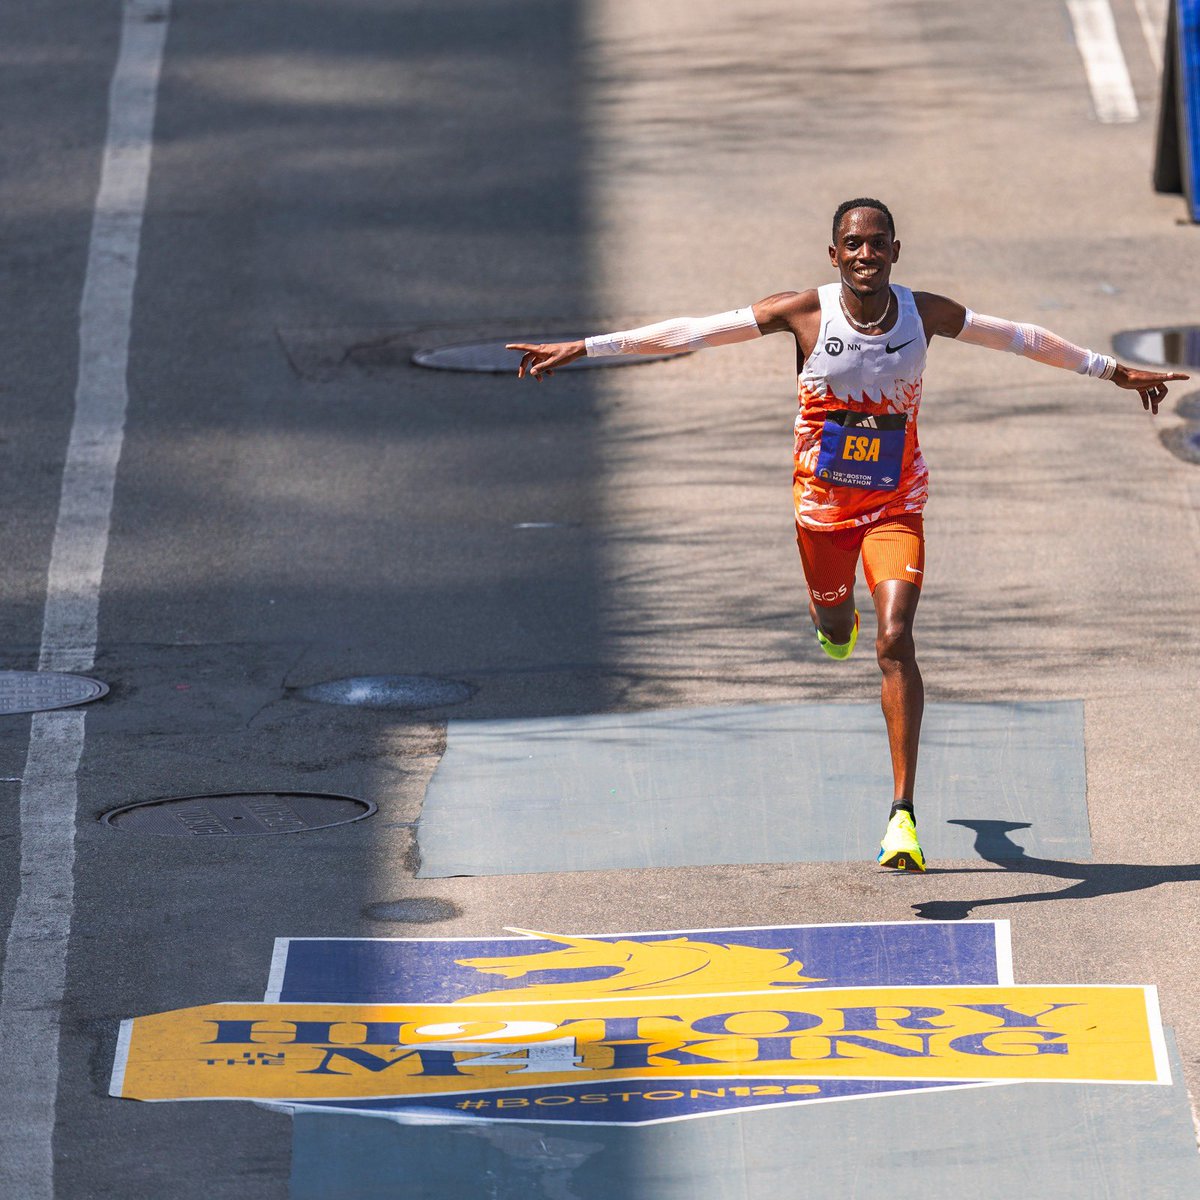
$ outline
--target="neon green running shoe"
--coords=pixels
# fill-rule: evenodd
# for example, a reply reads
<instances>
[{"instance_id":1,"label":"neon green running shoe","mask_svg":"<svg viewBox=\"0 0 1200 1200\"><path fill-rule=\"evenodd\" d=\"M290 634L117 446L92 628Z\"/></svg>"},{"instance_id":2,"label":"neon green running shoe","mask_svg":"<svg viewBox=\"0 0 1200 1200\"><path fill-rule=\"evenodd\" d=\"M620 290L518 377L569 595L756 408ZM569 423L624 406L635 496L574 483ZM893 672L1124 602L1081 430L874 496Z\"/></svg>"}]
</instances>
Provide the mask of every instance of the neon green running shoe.
<instances>
[{"instance_id":1,"label":"neon green running shoe","mask_svg":"<svg viewBox=\"0 0 1200 1200\"><path fill-rule=\"evenodd\" d=\"M815 633L820 646L828 656L836 660L843 660L849 657L854 650L859 630L860 616L856 608L854 626L848 642L841 644L830 641L818 628Z\"/></svg>"},{"instance_id":2,"label":"neon green running shoe","mask_svg":"<svg viewBox=\"0 0 1200 1200\"><path fill-rule=\"evenodd\" d=\"M925 857L918 841L914 819L910 813L902 809L891 816L877 859L878 865L898 870L921 872L925 871Z\"/></svg>"}]
</instances>

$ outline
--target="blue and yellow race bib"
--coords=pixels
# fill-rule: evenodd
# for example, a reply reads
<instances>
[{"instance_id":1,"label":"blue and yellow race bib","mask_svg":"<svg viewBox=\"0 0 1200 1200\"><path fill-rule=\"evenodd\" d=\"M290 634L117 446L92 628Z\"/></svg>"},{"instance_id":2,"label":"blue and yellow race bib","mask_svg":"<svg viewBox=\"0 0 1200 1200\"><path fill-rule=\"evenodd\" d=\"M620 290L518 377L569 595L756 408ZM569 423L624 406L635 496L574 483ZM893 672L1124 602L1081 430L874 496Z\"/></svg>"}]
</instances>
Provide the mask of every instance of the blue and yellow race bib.
<instances>
[{"instance_id":1,"label":"blue and yellow race bib","mask_svg":"<svg viewBox=\"0 0 1200 1200\"><path fill-rule=\"evenodd\" d=\"M816 477L827 484L875 490L894 490L899 482L904 454L907 414L872 414L840 410L829 413L823 425Z\"/></svg>"}]
</instances>

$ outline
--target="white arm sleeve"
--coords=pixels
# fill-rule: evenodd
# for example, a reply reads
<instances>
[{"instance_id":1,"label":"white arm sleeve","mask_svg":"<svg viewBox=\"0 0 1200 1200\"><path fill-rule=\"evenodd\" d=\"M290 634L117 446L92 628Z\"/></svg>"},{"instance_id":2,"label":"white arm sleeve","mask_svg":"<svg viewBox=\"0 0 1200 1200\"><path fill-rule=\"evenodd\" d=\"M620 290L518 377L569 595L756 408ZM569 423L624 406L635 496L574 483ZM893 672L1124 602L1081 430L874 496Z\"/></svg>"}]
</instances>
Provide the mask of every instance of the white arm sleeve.
<instances>
[{"instance_id":1,"label":"white arm sleeve","mask_svg":"<svg viewBox=\"0 0 1200 1200\"><path fill-rule=\"evenodd\" d=\"M1040 326L1016 323L999 318L978 314L967 308L965 322L956 340L1021 355L1046 364L1098 378L1111 379L1118 365L1115 359L1074 345Z\"/></svg>"},{"instance_id":2,"label":"white arm sleeve","mask_svg":"<svg viewBox=\"0 0 1200 1200\"><path fill-rule=\"evenodd\" d=\"M592 357L626 354L669 354L745 341L761 336L752 308L748 307L702 318L686 317L673 319L634 329L585 339L586 355Z\"/></svg>"}]
</instances>

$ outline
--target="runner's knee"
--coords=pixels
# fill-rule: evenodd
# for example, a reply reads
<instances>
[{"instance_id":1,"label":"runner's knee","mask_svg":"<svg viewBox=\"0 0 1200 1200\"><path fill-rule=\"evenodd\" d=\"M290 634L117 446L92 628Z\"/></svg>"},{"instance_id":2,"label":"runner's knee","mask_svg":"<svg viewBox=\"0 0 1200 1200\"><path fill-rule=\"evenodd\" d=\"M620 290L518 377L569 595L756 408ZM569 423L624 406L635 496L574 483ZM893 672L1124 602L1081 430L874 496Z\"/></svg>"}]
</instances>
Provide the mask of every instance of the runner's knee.
<instances>
[{"instance_id":1,"label":"runner's knee","mask_svg":"<svg viewBox=\"0 0 1200 1200\"><path fill-rule=\"evenodd\" d=\"M876 652L879 665L885 670L892 669L915 662L915 642L910 624L902 620L894 619L881 623L876 639Z\"/></svg>"}]
</instances>

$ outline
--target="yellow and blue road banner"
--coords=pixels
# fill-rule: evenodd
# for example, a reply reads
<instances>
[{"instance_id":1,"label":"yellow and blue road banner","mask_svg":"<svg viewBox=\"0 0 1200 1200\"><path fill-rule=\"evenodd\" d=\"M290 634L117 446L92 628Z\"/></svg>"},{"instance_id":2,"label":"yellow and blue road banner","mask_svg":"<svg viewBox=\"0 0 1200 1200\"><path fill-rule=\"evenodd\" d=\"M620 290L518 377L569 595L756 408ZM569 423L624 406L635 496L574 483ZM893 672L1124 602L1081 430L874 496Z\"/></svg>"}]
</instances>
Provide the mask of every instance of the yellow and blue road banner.
<instances>
[{"instance_id":1,"label":"yellow and blue road banner","mask_svg":"<svg viewBox=\"0 0 1200 1200\"><path fill-rule=\"evenodd\" d=\"M712 1114L728 1110L939 1087L1019 1082L1168 1083L1169 1074L1154 988L1134 986L1012 985L1004 921L708 930L591 936L534 933L519 939L292 940L280 942L266 1002L206 1005L125 1021L111 1086L113 1095L144 1100L243 1099L426 1119L433 1116L603 1123L638 1123Z\"/></svg>"}]
</instances>

